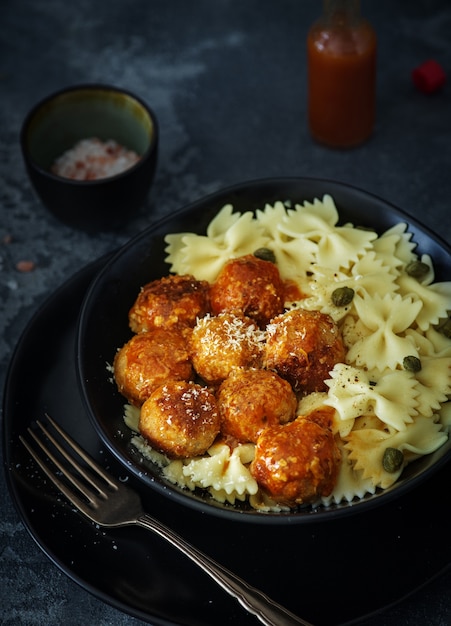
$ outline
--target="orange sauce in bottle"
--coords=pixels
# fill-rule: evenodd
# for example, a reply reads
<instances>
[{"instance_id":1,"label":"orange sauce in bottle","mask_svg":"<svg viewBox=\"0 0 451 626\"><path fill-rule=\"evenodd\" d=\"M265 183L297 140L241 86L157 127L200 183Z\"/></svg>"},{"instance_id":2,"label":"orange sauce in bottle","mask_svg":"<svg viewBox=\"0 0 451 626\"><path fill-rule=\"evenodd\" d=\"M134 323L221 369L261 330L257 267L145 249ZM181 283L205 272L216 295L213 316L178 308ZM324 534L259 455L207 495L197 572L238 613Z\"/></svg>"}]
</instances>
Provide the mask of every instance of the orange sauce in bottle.
<instances>
[{"instance_id":1,"label":"orange sauce in bottle","mask_svg":"<svg viewBox=\"0 0 451 626\"><path fill-rule=\"evenodd\" d=\"M376 64L377 42L375 32L369 23L360 17L358 0L324 0L324 16L312 26L307 38L308 82L308 118L310 131L314 139L331 147L344 148L356 146L368 139L372 132L375 118Z\"/></svg>"}]
</instances>

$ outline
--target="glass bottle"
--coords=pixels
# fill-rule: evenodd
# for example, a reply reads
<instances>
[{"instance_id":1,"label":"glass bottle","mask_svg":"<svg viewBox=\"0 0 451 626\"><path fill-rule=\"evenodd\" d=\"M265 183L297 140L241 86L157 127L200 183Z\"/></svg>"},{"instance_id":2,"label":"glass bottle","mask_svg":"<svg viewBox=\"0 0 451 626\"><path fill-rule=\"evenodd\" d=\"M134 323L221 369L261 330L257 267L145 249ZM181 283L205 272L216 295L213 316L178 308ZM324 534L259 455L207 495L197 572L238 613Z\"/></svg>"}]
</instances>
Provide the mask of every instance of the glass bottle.
<instances>
[{"instance_id":1,"label":"glass bottle","mask_svg":"<svg viewBox=\"0 0 451 626\"><path fill-rule=\"evenodd\" d=\"M307 38L308 86L308 119L311 135L319 142L332 147L343 148L353 147L367 140L372 133L375 117L376 75L376 58L377 44L376 35L371 25L360 16L360 0L323 0L323 16L311 26Z\"/></svg>"}]
</instances>

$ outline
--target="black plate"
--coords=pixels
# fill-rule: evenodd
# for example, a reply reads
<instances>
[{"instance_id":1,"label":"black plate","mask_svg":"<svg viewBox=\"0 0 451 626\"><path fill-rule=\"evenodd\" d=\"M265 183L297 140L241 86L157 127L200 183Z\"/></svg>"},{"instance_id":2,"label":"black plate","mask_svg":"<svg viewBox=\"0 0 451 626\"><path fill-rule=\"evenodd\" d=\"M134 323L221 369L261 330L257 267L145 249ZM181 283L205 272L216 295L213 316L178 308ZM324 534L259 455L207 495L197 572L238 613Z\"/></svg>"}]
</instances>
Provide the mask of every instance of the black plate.
<instances>
[{"instance_id":1,"label":"black plate","mask_svg":"<svg viewBox=\"0 0 451 626\"><path fill-rule=\"evenodd\" d=\"M73 277L46 302L31 321L17 346L9 368L4 399L3 440L6 477L13 501L27 529L47 556L68 576L94 595L120 609L157 626L255 626L257 622L185 559L157 538L141 529L134 528L103 532L87 522L60 498L40 476L18 439L30 423L48 411L92 454L118 476L126 477L124 470L105 449L86 415L77 388L74 355L77 314L90 280L103 265L100 261ZM215 558L317 626L329 626L354 622L393 603L421 586L447 567L451 560L451 543L443 540L448 531L448 517L442 513L450 509L449 467L442 467L434 476L398 499L372 510L337 520L332 524L288 525L283 528L235 523L178 505L130 477L129 481L141 492L146 509Z\"/></svg>"},{"instance_id":2,"label":"black plate","mask_svg":"<svg viewBox=\"0 0 451 626\"><path fill-rule=\"evenodd\" d=\"M268 514L254 511L249 505L232 506L219 504L204 494L194 493L176 487L164 479L155 465L145 461L130 443L131 434L123 421L124 399L110 381L111 377L105 365L112 362L116 351L132 336L128 326L128 312L143 285L151 280L168 274L164 238L167 233L186 232L204 233L209 222L226 203L231 203L236 211L255 210L277 200L300 202L322 198L325 193L333 195L340 217L340 221L373 228L381 233L399 222L407 222L419 252L430 254L434 263L437 281L449 279L451 272L451 252L449 247L417 222L389 203L362 190L337 182L315 179L272 179L245 183L213 194L173 214L141 233L122 248L98 275L88 292L80 318L78 353L81 387L87 410L99 435L112 454L144 484L169 498L198 510L235 520L265 523L310 523L314 521L331 520L373 507L410 489L451 458L451 440L434 453L424 457L407 467L400 479L392 488L369 495L350 505L346 503L288 513Z\"/></svg>"}]
</instances>

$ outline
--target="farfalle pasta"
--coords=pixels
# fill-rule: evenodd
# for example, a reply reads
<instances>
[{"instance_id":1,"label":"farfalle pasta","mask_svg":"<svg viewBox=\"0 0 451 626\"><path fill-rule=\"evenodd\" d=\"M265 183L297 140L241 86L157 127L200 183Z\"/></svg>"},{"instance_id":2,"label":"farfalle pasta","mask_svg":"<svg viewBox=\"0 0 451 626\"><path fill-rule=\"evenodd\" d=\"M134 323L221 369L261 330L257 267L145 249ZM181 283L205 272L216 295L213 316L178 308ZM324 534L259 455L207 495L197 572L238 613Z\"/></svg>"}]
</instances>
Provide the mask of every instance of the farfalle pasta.
<instances>
[{"instance_id":1,"label":"farfalle pasta","mask_svg":"<svg viewBox=\"0 0 451 626\"><path fill-rule=\"evenodd\" d=\"M195 458L182 462L181 471L184 477L188 479L189 483L206 488L216 493L225 492L229 501L247 494L255 495L259 488L247 467L254 457L254 444L237 445L232 452L228 445L219 443L212 446L203 457ZM171 466L170 464L164 473L170 479Z\"/></svg>"},{"instance_id":2,"label":"farfalle pasta","mask_svg":"<svg viewBox=\"0 0 451 626\"><path fill-rule=\"evenodd\" d=\"M381 260L377 258L375 251L369 251L353 265L349 272L335 270L315 264L310 271L309 276L298 282L304 294L300 307L310 310L319 310L330 315L336 321L340 321L349 313L355 312L355 299L348 306L336 306L331 295L336 289L344 287L353 289L354 293L363 298L375 298L380 292L394 294L398 288L396 281L396 277L389 267L385 266Z\"/></svg>"},{"instance_id":3,"label":"farfalle pasta","mask_svg":"<svg viewBox=\"0 0 451 626\"><path fill-rule=\"evenodd\" d=\"M392 266L399 269L410 261L415 257L415 252L416 245L412 240L412 234L408 232L406 223L398 223L383 233L373 241L373 248L386 265Z\"/></svg>"},{"instance_id":4,"label":"farfalle pasta","mask_svg":"<svg viewBox=\"0 0 451 626\"><path fill-rule=\"evenodd\" d=\"M414 322L421 310L422 305L421 301L408 296L403 298L398 294L386 294L382 297L378 294L371 296L366 293L362 296L355 294L354 303L359 320L364 328L364 335L349 349L346 360L350 363L354 363L358 366L371 369L388 367L393 369L401 365L405 357L412 354L416 355L417 351L410 339L403 334Z\"/></svg>"},{"instance_id":5,"label":"farfalle pasta","mask_svg":"<svg viewBox=\"0 0 451 626\"><path fill-rule=\"evenodd\" d=\"M371 243L377 236L374 232L355 228L351 225L338 226L338 213L332 198L326 194L321 202L305 203L302 207L298 205L293 209L289 209L278 227L281 232L296 239L301 239L316 243L315 257L318 265L334 269L347 268L370 249Z\"/></svg>"},{"instance_id":6,"label":"farfalle pasta","mask_svg":"<svg viewBox=\"0 0 451 626\"><path fill-rule=\"evenodd\" d=\"M345 422L349 430L349 420L354 420L363 415L375 415L389 427L402 431L406 429L406 425L413 422L415 417L418 413L417 409L418 403L417 397L419 393L416 380L412 373L403 370L387 369L380 375L377 370L371 373L362 368L358 368L344 364L337 364L332 371L330 380L325 381L329 391L325 404L333 407L337 411L338 423Z\"/></svg>"},{"instance_id":7,"label":"farfalle pasta","mask_svg":"<svg viewBox=\"0 0 451 626\"><path fill-rule=\"evenodd\" d=\"M400 276L398 280L399 288L399 293L414 297L421 304L421 308L416 317L415 321L421 331L425 331L432 325L438 324L440 320L446 317L451 296L451 282L433 284L421 283L406 274Z\"/></svg>"},{"instance_id":8,"label":"farfalle pasta","mask_svg":"<svg viewBox=\"0 0 451 626\"><path fill-rule=\"evenodd\" d=\"M346 438L347 442L345 446L348 452L348 458L353 464L353 469L357 472L361 471L363 480L370 480L373 486L385 489L394 484L401 474L406 463L410 462L421 456L433 452L447 441L447 434L442 430L441 425L423 416L419 416L402 432L392 429L366 427L353 430ZM383 457L387 448L403 451L403 461L395 471L388 471L384 470Z\"/></svg>"},{"instance_id":9,"label":"farfalle pasta","mask_svg":"<svg viewBox=\"0 0 451 626\"><path fill-rule=\"evenodd\" d=\"M166 236L167 248L167 261L171 267L171 272L178 274L191 274L200 279L212 282L228 259L251 253L256 249L267 245L268 238L263 227L255 223L253 213L247 212L242 214L234 213L231 205L225 205L209 225L205 236L192 233L170 234Z\"/></svg>"},{"instance_id":10,"label":"farfalle pasta","mask_svg":"<svg viewBox=\"0 0 451 626\"><path fill-rule=\"evenodd\" d=\"M431 417L435 411L439 411L443 403L447 401L448 397L451 393L451 384L449 373L451 366L451 357L429 356L421 359L422 366L420 371L416 374L416 388L418 391L417 399L418 403L417 409L419 414L427 417Z\"/></svg>"},{"instance_id":11,"label":"farfalle pasta","mask_svg":"<svg viewBox=\"0 0 451 626\"><path fill-rule=\"evenodd\" d=\"M435 283L433 261L428 255L417 255L415 242L405 223L399 223L382 233L339 223L339 214L332 197L326 194L322 199L296 204L279 201L252 212L237 213L230 204L224 206L210 223L205 234L177 233L166 235L166 259L171 274L190 274L199 280L214 282L226 261L266 248L273 254L281 277L295 282L302 296L285 303L285 310L303 309L328 314L338 326L346 349L345 359L333 367L326 382L327 390L298 396L297 417L327 406L334 410L333 432L341 455L340 469L333 493L318 502L325 506L352 501L393 485L402 473L406 465L421 456L432 453L447 441L451 423L451 340L439 329L448 319L451 308L451 282ZM191 459L171 460L155 452L136 433L131 442L143 454L159 465L168 480L190 490L200 488L208 491L215 500L232 504L243 501L259 511L282 511L288 509L262 491L249 470L255 453L255 446L252 442L231 448L223 442L213 444L204 455ZM139 408L127 406L125 421L131 429L137 431ZM387 450L396 452L397 464L393 467L386 464ZM350 301L343 302L334 296L340 289L352 294ZM408 272L412 263L420 265L420 274Z\"/></svg>"},{"instance_id":12,"label":"farfalle pasta","mask_svg":"<svg viewBox=\"0 0 451 626\"><path fill-rule=\"evenodd\" d=\"M305 239L302 246L299 245L299 237L287 234L279 227L287 215L286 207L281 202L277 202L272 206L267 204L264 209L256 211L256 220L263 225L267 239L266 245L272 249L277 258L277 266L282 277L286 278L295 276L300 277L305 274L305 268L310 266L316 261L316 244L312 241ZM257 249L252 246L253 250Z\"/></svg>"}]
</instances>

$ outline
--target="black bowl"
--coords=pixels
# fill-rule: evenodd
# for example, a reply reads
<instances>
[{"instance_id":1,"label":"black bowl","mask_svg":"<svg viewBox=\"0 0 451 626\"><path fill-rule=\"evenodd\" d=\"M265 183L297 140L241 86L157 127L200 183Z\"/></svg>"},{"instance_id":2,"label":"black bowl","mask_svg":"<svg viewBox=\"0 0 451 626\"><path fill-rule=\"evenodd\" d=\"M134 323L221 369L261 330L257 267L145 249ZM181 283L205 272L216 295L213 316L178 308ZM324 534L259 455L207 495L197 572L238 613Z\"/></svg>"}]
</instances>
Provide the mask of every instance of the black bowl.
<instances>
[{"instance_id":1,"label":"black bowl","mask_svg":"<svg viewBox=\"0 0 451 626\"><path fill-rule=\"evenodd\" d=\"M418 252L430 255L433 259L437 281L448 280L451 273L451 250L447 244L400 210L382 199L351 186L328 180L289 178L248 182L215 193L184 208L153 225L133 239L113 257L95 279L86 296L81 312L78 331L77 364L81 392L91 421L106 446L119 461L143 483L182 504L210 513L244 521L271 523L298 523L330 520L340 516L352 514L386 502L412 488L428 477L451 458L450 440L435 452L408 465L399 480L390 488L349 503L316 508L307 508L287 513L260 513L244 505L222 505L201 493L193 493L168 483L153 464L143 460L130 443L130 432L123 422L124 399L111 382L106 363L112 363L115 353L132 335L128 327L128 311L143 284L167 274L170 267L165 263L164 238L167 233L184 232L203 233L211 220L226 203L231 203L237 211L254 210L277 200L299 202L321 198L326 193L332 195L340 215L340 221L373 228L381 233L399 222L407 222Z\"/></svg>"},{"instance_id":2,"label":"black bowl","mask_svg":"<svg viewBox=\"0 0 451 626\"><path fill-rule=\"evenodd\" d=\"M27 116L22 126L20 139L22 152L27 171L33 186L43 204L61 221L71 226L93 232L100 230L120 228L144 203L153 182L157 161L159 132L156 116L149 106L132 93L112 86L91 84L69 87L49 96L37 104ZM74 180L53 174L50 170L52 163L79 141L95 137L103 141L111 139L130 150L134 150L141 158L135 165L117 175L94 180Z\"/></svg>"}]
</instances>

